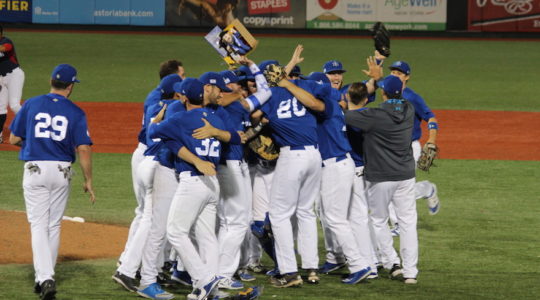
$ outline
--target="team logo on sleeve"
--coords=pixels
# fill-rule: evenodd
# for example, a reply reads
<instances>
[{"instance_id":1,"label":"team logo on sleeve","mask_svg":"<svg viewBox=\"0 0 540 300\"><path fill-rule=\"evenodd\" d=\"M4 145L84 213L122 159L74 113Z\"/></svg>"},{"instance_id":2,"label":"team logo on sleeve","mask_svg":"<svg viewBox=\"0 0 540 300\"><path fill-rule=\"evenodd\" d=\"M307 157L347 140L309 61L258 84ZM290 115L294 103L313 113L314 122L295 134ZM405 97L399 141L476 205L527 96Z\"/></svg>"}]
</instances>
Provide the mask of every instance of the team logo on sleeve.
<instances>
[{"instance_id":1,"label":"team logo on sleeve","mask_svg":"<svg viewBox=\"0 0 540 300\"><path fill-rule=\"evenodd\" d=\"M88 130L86 132L88 137L90 137L90 134Z\"/></svg>"}]
</instances>

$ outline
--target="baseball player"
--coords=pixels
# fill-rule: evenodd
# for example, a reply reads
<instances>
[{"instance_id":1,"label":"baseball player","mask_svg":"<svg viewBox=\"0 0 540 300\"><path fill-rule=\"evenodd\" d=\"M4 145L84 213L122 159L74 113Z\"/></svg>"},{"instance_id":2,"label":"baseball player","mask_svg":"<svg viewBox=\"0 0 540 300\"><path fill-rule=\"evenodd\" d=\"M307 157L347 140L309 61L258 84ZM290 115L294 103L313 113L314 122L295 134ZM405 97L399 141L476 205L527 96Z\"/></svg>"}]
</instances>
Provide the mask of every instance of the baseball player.
<instances>
[{"instance_id":1,"label":"baseball player","mask_svg":"<svg viewBox=\"0 0 540 300\"><path fill-rule=\"evenodd\" d=\"M25 75L19 64L13 42L8 38L3 35L3 28L0 24L0 143L4 142L2 134L4 125L7 117L7 108L8 104L12 111L16 114L21 108L20 103L22 96L22 92L24 83Z\"/></svg>"},{"instance_id":2,"label":"baseball player","mask_svg":"<svg viewBox=\"0 0 540 300\"><path fill-rule=\"evenodd\" d=\"M323 162L321 188L321 219L324 219L332 241L338 245L333 246L338 247L344 255L348 263L351 275L341 282L347 284L355 284L365 279L371 273L370 250L362 254L356 239L351 239L349 236L353 235L352 224L349 219L351 203L351 195L353 188L354 169L355 165L350 155L351 147L346 136L344 117L342 110L338 103L341 98L340 93L331 93L336 90L331 88L330 84L324 74L320 74L329 83L318 83L326 88L326 97L321 101L308 94L297 94L292 91L293 95L308 108L319 113L317 114L318 120L317 129L319 144L319 149ZM285 81L279 86L290 87L292 83Z\"/></svg>"},{"instance_id":3,"label":"baseball player","mask_svg":"<svg viewBox=\"0 0 540 300\"><path fill-rule=\"evenodd\" d=\"M141 219L137 229L132 237L127 251L123 254L122 263L112 277L116 282L120 284L129 291L137 291L141 293L134 284L137 270L141 264L142 257L153 220L153 189L154 173L158 163L153 159L163 144L158 140L149 138L147 133L146 143L147 147L143 160L138 164L138 168L136 172L140 195L139 196L143 201L143 211ZM144 124L149 124L166 105L171 105L171 111L176 107L178 112L184 110L183 105L175 99L174 84L183 80L176 74L171 74L163 78L160 83L161 93L161 101L148 107L144 114L145 117ZM173 105L173 101L178 103L181 105ZM147 288L152 283L143 285ZM155 277L151 279L155 280Z\"/></svg>"},{"instance_id":4,"label":"baseball player","mask_svg":"<svg viewBox=\"0 0 540 300\"><path fill-rule=\"evenodd\" d=\"M271 87L272 97L261 108L273 131L273 136L280 147L280 154L277 163L271 189L269 215L276 246L276 255L281 275L273 278L274 286L279 287L299 286L304 282L298 274L294 248L292 225L290 219L293 214L298 218L298 250L302 259L302 268L307 269L316 276L318 260L316 218L313 209L313 205L320 189L321 167L322 160L317 147L318 142L315 117L287 89L280 87ZM312 86L301 81L292 81L302 87L295 86L290 88L295 89L306 88L309 93L318 95L318 86L314 81ZM260 67L268 77L276 65L269 65L265 68Z\"/></svg>"},{"instance_id":5,"label":"baseball player","mask_svg":"<svg viewBox=\"0 0 540 300\"><path fill-rule=\"evenodd\" d=\"M10 144L21 146L19 158L24 161L23 189L28 220L30 224L32 243L33 261L35 272L35 292L40 293L41 299L55 299L56 290L54 278L54 270L58 253L61 221L68 199L72 173L71 165L75 160L75 152L78 153L84 178L84 191L90 193L90 202L95 203L95 197L92 185L91 140L89 135L85 113L76 105L68 99L74 88L74 83L78 82L76 68L67 64L61 64L54 69L51 76L51 93L32 98L26 101L10 126L11 133Z\"/></svg>"},{"instance_id":6,"label":"baseball player","mask_svg":"<svg viewBox=\"0 0 540 300\"><path fill-rule=\"evenodd\" d=\"M175 168L179 178L179 183L171 204L167 225L167 236L192 278L197 299L206 299L222 278L216 276L218 263L218 242L215 234L217 207L220 189L216 175L215 167L218 163L220 158L221 144L219 140L214 138L197 139L192 136L195 129L211 124L215 128L225 130L223 122L215 113L203 107L204 103L217 101L221 90L216 86L210 84L206 85L199 81L192 81L188 84L183 84L187 97L186 112L176 114L161 123L154 123L148 128L150 137L177 141L182 147L178 149L170 149L174 153L178 153L179 159L175 159ZM199 251L198 252L189 236L193 227ZM157 119L152 122L160 121Z\"/></svg>"},{"instance_id":7,"label":"baseball player","mask_svg":"<svg viewBox=\"0 0 540 300\"><path fill-rule=\"evenodd\" d=\"M397 76L389 75L383 80L379 81L379 87L382 87L384 101L379 107L358 111L346 111L345 120L348 125L361 129L364 134L364 151L365 165L364 172L367 183L367 193L368 205L371 212L370 216L376 236L378 246L382 254L382 262L392 278L399 278L402 274L406 284L415 284L417 275L418 243L416 227L417 221L416 203L414 195L415 167L410 138L413 131L414 108L410 102L403 100L401 94L403 83ZM403 270L400 265L400 260L393 246L393 240L387 224L388 220L388 208L390 201L394 204L402 233L400 237L400 251L403 261Z\"/></svg>"}]
</instances>

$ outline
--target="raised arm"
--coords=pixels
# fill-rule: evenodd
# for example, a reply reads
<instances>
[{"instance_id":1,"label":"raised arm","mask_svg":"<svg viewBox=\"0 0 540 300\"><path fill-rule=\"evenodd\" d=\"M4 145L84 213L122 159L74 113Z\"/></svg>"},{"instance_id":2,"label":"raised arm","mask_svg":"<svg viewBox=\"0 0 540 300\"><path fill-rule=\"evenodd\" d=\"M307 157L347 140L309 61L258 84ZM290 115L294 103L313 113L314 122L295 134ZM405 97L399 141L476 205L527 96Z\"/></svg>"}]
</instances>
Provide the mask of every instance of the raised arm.
<instances>
[{"instance_id":1,"label":"raised arm","mask_svg":"<svg viewBox=\"0 0 540 300\"><path fill-rule=\"evenodd\" d=\"M278 84L278 86L285 88L294 95L295 98L300 101L303 105L312 110L321 112L325 110L325 103L322 101L316 98L311 94L303 89L297 86L293 83L286 79L282 79Z\"/></svg>"},{"instance_id":2,"label":"raised arm","mask_svg":"<svg viewBox=\"0 0 540 300\"><path fill-rule=\"evenodd\" d=\"M262 105L270 98L272 94L267 81L265 77L261 71L255 63L251 60L244 56L239 62L248 66L252 74L254 75L257 89L258 91L244 99L249 107L248 111L252 112Z\"/></svg>"},{"instance_id":3,"label":"raised arm","mask_svg":"<svg viewBox=\"0 0 540 300\"><path fill-rule=\"evenodd\" d=\"M291 59L285 67L284 69L287 76L289 75L292 70L296 65L301 63L304 59L301 55L304 49L303 47L304 46L299 44L295 49L291 58Z\"/></svg>"}]
</instances>

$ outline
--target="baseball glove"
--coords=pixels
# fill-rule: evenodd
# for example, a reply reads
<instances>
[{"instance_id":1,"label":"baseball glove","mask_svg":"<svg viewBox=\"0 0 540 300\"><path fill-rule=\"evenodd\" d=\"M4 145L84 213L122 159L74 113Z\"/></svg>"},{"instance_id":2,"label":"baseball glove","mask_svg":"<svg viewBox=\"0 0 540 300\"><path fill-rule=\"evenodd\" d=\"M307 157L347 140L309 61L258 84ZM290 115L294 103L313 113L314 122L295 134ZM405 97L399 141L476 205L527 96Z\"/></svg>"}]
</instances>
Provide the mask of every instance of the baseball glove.
<instances>
[{"instance_id":1,"label":"baseball glove","mask_svg":"<svg viewBox=\"0 0 540 300\"><path fill-rule=\"evenodd\" d=\"M270 161L274 160L278 158L279 154L278 150L272 139L268 136L261 134L249 142L248 146L256 153L264 159Z\"/></svg>"},{"instance_id":2,"label":"baseball glove","mask_svg":"<svg viewBox=\"0 0 540 300\"><path fill-rule=\"evenodd\" d=\"M419 169L423 171L429 171L430 168L433 164L433 162L436 157L438 153L438 148L435 144L431 143L427 143L423 146L422 150L421 155L417 163L418 170Z\"/></svg>"},{"instance_id":3,"label":"baseball glove","mask_svg":"<svg viewBox=\"0 0 540 300\"><path fill-rule=\"evenodd\" d=\"M286 73L283 67L280 66L275 64L271 64L266 67L266 69L262 71L270 87L274 87L278 85L278 83L286 77Z\"/></svg>"},{"instance_id":4,"label":"baseball glove","mask_svg":"<svg viewBox=\"0 0 540 300\"><path fill-rule=\"evenodd\" d=\"M375 46L375 49L382 55L386 57L389 57L391 53L390 50L390 32L387 30L382 22L376 22L373 27L371 31Z\"/></svg>"}]
</instances>

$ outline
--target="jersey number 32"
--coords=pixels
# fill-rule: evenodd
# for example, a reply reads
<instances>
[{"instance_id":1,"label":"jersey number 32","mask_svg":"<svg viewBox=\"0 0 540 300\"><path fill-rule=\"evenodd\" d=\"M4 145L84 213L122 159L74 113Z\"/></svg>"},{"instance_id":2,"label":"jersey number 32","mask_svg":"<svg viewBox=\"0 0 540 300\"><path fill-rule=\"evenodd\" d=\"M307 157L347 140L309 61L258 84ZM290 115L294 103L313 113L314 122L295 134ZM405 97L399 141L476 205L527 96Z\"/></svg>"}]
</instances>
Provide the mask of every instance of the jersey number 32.
<instances>
[{"instance_id":1,"label":"jersey number 32","mask_svg":"<svg viewBox=\"0 0 540 300\"><path fill-rule=\"evenodd\" d=\"M37 122L34 129L35 137L38 138L50 138L56 141L61 141L65 139L68 125L68 121L65 116L57 115L51 118L51 116L47 113L41 113L36 114L35 119Z\"/></svg>"}]
</instances>

